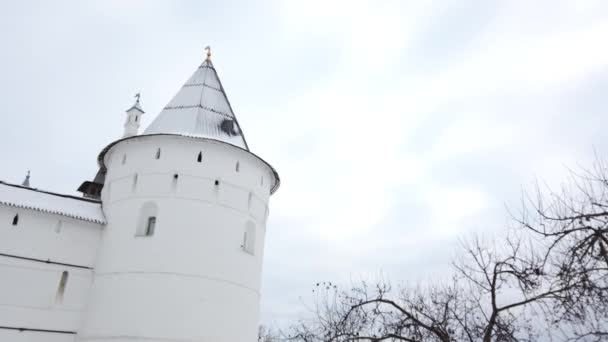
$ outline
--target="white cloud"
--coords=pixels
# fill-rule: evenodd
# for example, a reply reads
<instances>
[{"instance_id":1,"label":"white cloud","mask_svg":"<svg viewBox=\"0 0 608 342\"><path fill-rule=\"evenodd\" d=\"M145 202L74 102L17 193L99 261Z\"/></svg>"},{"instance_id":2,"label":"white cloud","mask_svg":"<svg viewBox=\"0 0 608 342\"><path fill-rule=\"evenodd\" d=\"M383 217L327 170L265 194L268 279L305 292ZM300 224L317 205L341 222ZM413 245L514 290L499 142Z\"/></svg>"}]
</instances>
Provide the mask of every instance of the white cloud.
<instances>
[{"instance_id":1,"label":"white cloud","mask_svg":"<svg viewBox=\"0 0 608 342\"><path fill-rule=\"evenodd\" d=\"M95 153L120 133L124 110L141 87L148 123L192 71L202 55L202 48L211 40L218 57L214 61L254 151L277 167L284 183L272 200L264 280L294 287L273 287L264 293L266 319L292 313L298 300L282 306L283 300L325 276L343 280L389 266L400 279L426 268L428 261L420 258L439 247L430 244L441 240L441 253L456 247L450 244L455 236L472 229L471 223L495 214L512 193L501 188L505 184L526 185L533 177L560 179L562 163L584 162L592 152L589 141L603 141L604 133L588 127L605 127L605 102L591 103L585 111L575 113L561 104L566 97L576 104L586 101L586 94L573 92L573 85L605 88L608 57L606 7L602 1L552 2L517 2L480 5L459 1L390 2L313 0L305 1L262 2L263 9L230 2L216 7L200 3L98 2L92 8L46 8L34 13L16 3L0 15L6 28L0 34L6 43L6 53L0 56L0 71L5 77L0 89L4 95L3 119L15 127L0 138L0 154L12 162L3 164L1 179L19 181L27 168L33 167L33 182L40 187L67 192L95 173ZM447 253L440 255L433 265L446 264ZM452 33L473 21L478 24L466 31ZM40 154L39 141L53 152ZM491 167L499 175L483 175ZM459 162L457 173L450 165ZM599 85L589 83L596 76Z\"/></svg>"}]
</instances>

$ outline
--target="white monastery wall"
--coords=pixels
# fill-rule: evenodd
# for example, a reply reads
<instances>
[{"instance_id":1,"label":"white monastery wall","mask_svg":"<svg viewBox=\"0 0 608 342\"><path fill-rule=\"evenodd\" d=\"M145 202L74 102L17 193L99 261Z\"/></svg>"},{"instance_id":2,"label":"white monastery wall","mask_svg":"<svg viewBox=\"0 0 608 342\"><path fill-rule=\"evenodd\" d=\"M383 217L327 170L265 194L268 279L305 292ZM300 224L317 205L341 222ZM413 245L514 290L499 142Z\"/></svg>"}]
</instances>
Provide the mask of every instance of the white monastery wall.
<instances>
[{"instance_id":1,"label":"white monastery wall","mask_svg":"<svg viewBox=\"0 0 608 342\"><path fill-rule=\"evenodd\" d=\"M260 293L260 282L268 201L273 174L269 166L247 151L227 144L210 140L175 136L140 136L125 140L113 146L104 157L108 170L102 196L107 221L96 268L95 280L83 327L78 334L78 341L208 341L221 342L256 341ZM142 237L147 218L154 215L156 222L153 235ZM199 152L203 157L198 161Z\"/></svg>"},{"instance_id":2,"label":"white monastery wall","mask_svg":"<svg viewBox=\"0 0 608 342\"><path fill-rule=\"evenodd\" d=\"M22 209L0 204L0 321L4 327L11 327L72 332L76 332L81 322L81 316L85 306L92 281L92 272L103 226L98 224L28 209ZM47 341L56 342L73 341L75 335L67 333L49 333L0 329L0 341ZM16 214L19 219L14 223Z\"/></svg>"}]
</instances>

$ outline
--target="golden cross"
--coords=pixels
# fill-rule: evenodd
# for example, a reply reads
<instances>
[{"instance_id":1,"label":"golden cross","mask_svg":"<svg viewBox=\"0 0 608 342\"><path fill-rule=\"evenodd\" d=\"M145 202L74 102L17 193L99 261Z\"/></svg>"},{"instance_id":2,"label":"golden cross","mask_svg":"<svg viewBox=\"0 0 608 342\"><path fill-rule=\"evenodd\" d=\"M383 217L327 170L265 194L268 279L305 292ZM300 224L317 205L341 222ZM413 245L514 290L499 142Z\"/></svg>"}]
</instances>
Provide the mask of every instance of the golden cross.
<instances>
[{"instance_id":1,"label":"golden cross","mask_svg":"<svg viewBox=\"0 0 608 342\"><path fill-rule=\"evenodd\" d=\"M206 60L210 61L211 57L211 48L212 47L208 46L204 49L206 52Z\"/></svg>"}]
</instances>

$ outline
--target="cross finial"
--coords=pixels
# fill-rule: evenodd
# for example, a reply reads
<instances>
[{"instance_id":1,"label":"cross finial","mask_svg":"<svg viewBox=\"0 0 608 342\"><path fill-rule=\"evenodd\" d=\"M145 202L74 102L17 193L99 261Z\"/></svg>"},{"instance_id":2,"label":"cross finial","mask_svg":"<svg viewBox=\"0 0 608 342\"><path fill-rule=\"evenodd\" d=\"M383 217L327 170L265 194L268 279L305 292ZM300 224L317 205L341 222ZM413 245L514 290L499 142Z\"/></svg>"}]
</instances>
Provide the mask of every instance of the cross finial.
<instances>
[{"instance_id":1,"label":"cross finial","mask_svg":"<svg viewBox=\"0 0 608 342\"><path fill-rule=\"evenodd\" d=\"M136 102L139 103L140 99L140 93L136 93L134 97L136 98Z\"/></svg>"},{"instance_id":2,"label":"cross finial","mask_svg":"<svg viewBox=\"0 0 608 342\"><path fill-rule=\"evenodd\" d=\"M210 46L206 46L204 50L206 51L206 60L209 61L211 60L211 48Z\"/></svg>"}]
</instances>

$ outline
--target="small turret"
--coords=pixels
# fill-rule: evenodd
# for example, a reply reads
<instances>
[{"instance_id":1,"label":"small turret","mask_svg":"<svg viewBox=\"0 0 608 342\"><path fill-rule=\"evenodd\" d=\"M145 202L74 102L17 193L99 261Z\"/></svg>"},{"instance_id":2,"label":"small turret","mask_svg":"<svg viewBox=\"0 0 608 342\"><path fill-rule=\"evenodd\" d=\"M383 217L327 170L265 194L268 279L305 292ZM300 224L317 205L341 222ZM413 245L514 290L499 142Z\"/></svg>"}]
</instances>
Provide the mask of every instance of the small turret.
<instances>
[{"instance_id":1,"label":"small turret","mask_svg":"<svg viewBox=\"0 0 608 342\"><path fill-rule=\"evenodd\" d=\"M135 95L136 100L135 104L131 108L126 111L127 115L127 119L124 126L125 130L124 131L123 138L131 137L138 134L138 131L140 126L141 116L145 113L140 105L140 92Z\"/></svg>"},{"instance_id":2,"label":"small turret","mask_svg":"<svg viewBox=\"0 0 608 342\"><path fill-rule=\"evenodd\" d=\"M23 182L22 181L22 186L29 187L30 187L30 169L29 171L28 169L27 174Z\"/></svg>"}]
</instances>

